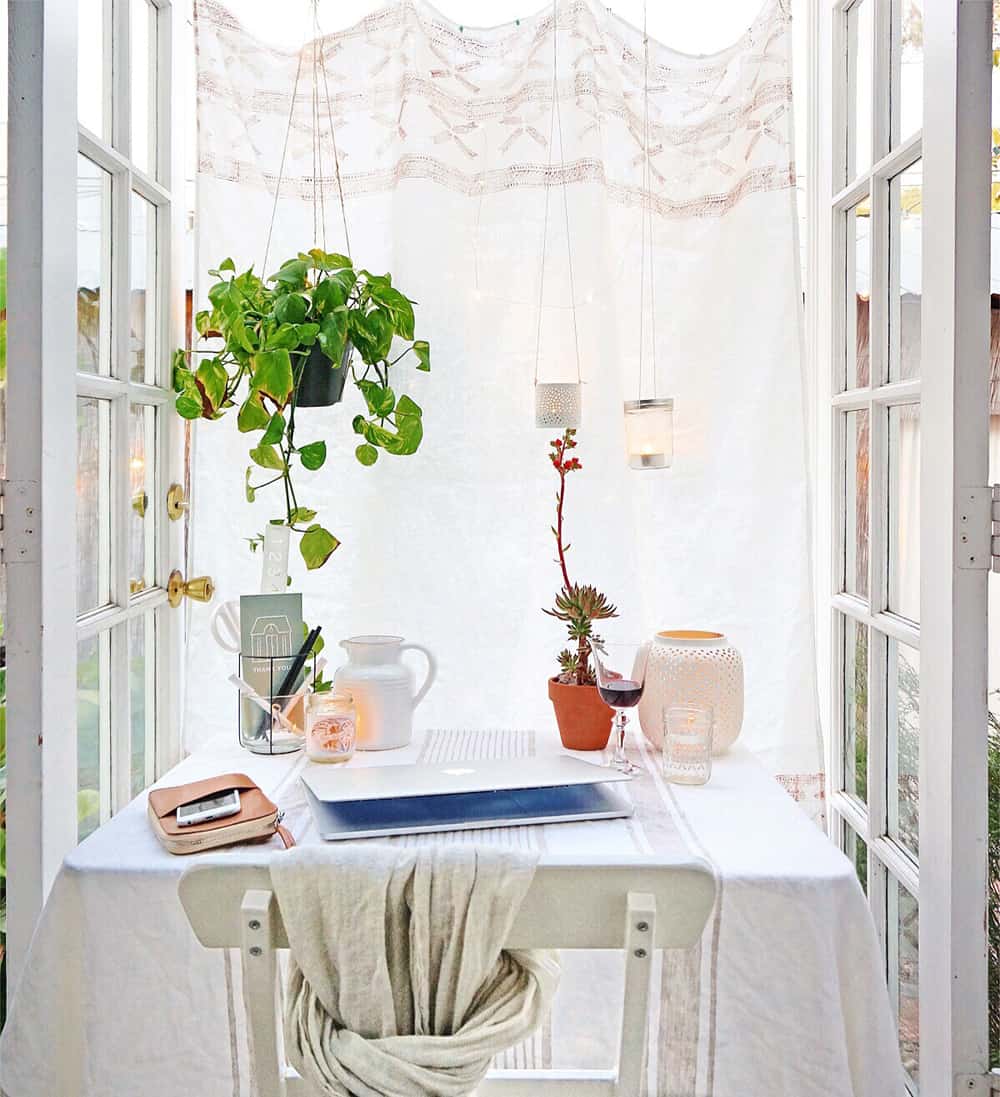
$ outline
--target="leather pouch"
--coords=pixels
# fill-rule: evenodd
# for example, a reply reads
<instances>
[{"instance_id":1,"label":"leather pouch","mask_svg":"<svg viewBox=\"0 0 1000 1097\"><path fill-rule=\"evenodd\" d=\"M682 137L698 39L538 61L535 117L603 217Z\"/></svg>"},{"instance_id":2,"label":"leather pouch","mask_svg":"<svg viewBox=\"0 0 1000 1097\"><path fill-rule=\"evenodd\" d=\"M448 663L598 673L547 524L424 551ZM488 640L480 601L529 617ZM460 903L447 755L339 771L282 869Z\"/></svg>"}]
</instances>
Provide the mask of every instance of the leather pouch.
<instances>
[{"instance_id":1,"label":"leather pouch","mask_svg":"<svg viewBox=\"0 0 1000 1097\"><path fill-rule=\"evenodd\" d=\"M152 827L162 845L173 854L189 854L236 843L264 841L278 835L287 849L295 844L292 835L281 823L282 815L277 807L247 775L235 773L222 775L184 785L151 790L148 797L148 812ZM240 810L237 814L188 826L178 826L176 814L179 807L236 789L240 795Z\"/></svg>"}]
</instances>

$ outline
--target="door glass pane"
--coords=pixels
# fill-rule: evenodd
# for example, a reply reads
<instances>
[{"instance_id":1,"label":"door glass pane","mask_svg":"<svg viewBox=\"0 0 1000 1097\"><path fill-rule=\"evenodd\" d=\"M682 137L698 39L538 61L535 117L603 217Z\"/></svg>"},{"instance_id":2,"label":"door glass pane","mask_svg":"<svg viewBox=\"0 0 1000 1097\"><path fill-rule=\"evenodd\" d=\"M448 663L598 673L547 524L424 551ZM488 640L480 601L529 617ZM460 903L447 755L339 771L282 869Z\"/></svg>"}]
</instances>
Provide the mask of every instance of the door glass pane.
<instances>
[{"instance_id":1,"label":"door glass pane","mask_svg":"<svg viewBox=\"0 0 1000 1097\"><path fill-rule=\"evenodd\" d=\"M889 833L916 857L919 851L919 756L920 700L919 651L890 638L888 644L887 722L889 787L887 800L889 811Z\"/></svg>"},{"instance_id":2,"label":"door glass pane","mask_svg":"<svg viewBox=\"0 0 1000 1097\"><path fill-rule=\"evenodd\" d=\"M78 313L77 368L84 372L108 374L110 365L110 276L111 254L110 224L111 210L111 175L80 154L78 160L77 257L77 309Z\"/></svg>"},{"instance_id":3,"label":"door glass pane","mask_svg":"<svg viewBox=\"0 0 1000 1097\"><path fill-rule=\"evenodd\" d=\"M847 163L849 181L867 171L872 162L872 65L874 0L858 0L847 12L848 72L848 91L849 95Z\"/></svg>"},{"instance_id":4,"label":"door glass pane","mask_svg":"<svg viewBox=\"0 0 1000 1097\"><path fill-rule=\"evenodd\" d=\"M77 398L77 613L83 613L107 604L110 599L110 544L111 522L110 493L110 405L108 401L91 398Z\"/></svg>"},{"instance_id":5,"label":"door glass pane","mask_svg":"<svg viewBox=\"0 0 1000 1097\"><path fill-rule=\"evenodd\" d=\"M846 212L847 251L846 290L845 300L846 304L846 388L866 387L871 383L870 366L870 303L871 283L870 200L866 198Z\"/></svg>"},{"instance_id":6,"label":"door glass pane","mask_svg":"<svg viewBox=\"0 0 1000 1097\"><path fill-rule=\"evenodd\" d=\"M156 80L157 74L156 53L157 35L155 6L148 0L130 0L131 30L131 159L139 169L151 175L155 174L155 163L157 142L156 121Z\"/></svg>"},{"instance_id":7,"label":"door glass pane","mask_svg":"<svg viewBox=\"0 0 1000 1097\"><path fill-rule=\"evenodd\" d=\"M129 542L128 549L130 594L134 595L154 584L156 508L153 504L155 495L155 436L156 420L154 407L146 405L134 405L130 408L129 425L129 467L131 507L129 521Z\"/></svg>"},{"instance_id":8,"label":"door glass pane","mask_svg":"<svg viewBox=\"0 0 1000 1097\"><path fill-rule=\"evenodd\" d=\"M147 785L152 769L153 757L155 702L154 614L150 612L130 620L128 627L129 688L130 696L130 741L131 745L130 784L131 795L135 796Z\"/></svg>"},{"instance_id":9,"label":"door glass pane","mask_svg":"<svg viewBox=\"0 0 1000 1097\"><path fill-rule=\"evenodd\" d=\"M130 321L130 375L133 382L156 383L156 220L157 214L156 207L133 191L131 198Z\"/></svg>"},{"instance_id":10,"label":"door glass pane","mask_svg":"<svg viewBox=\"0 0 1000 1097\"><path fill-rule=\"evenodd\" d=\"M866 895L868 894L868 872L867 857L868 851L866 843L845 820L843 824L844 834L844 850L854 866L861 886Z\"/></svg>"},{"instance_id":11,"label":"door glass pane","mask_svg":"<svg viewBox=\"0 0 1000 1097\"><path fill-rule=\"evenodd\" d=\"M108 795L105 760L107 746L110 742L110 633L105 632L79 642L77 657L77 759L78 781L77 805L78 837L80 841L99 826L102 814L102 803Z\"/></svg>"},{"instance_id":12,"label":"door glass pane","mask_svg":"<svg viewBox=\"0 0 1000 1097\"><path fill-rule=\"evenodd\" d=\"M893 612L914 621L919 621L920 551L920 408L917 404L893 405L889 410L889 516L888 607Z\"/></svg>"},{"instance_id":13,"label":"door glass pane","mask_svg":"<svg viewBox=\"0 0 1000 1097\"><path fill-rule=\"evenodd\" d=\"M896 1011L900 1049L903 1065L913 1082L919 1081L919 1012L918 1006L919 964L918 944L919 938L919 913L917 900L897 881L890 877L888 881L889 947L889 978L890 994Z\"/></svg>"},{"instance_id":14,"label":"door glass pane","mask_svg":"<svg viewBox=\"0 0 1000 1097\"><path fill-rule=\"evenodd\" d=\"M850 618L844 618L844 790L867 804L868 684L868 627Z\"/></svg>"},{"instance_id":15,"label":"door glass pane","mask_svg":"<svg viewBox=\"0 0 1000 1097\"><path fill-rule=\"evenodd\" d=\"M919 376L921 351L922 247L922 161L917 161L910 169L893 179L891 184L892 252L892 292L890 314L890 380L906 380Z\"/></svg>"},{"instance_id":16,"label":"door glass pane","mask_svg":"<svg viewBox=\"0 0 1000 1097\"><path fill-rule=\"evenodd\" d=\"M896 33L899 64L898 78L894 89L898 97L898 131L894 136L895 143L909 137L922 127L923 83L923 0L900 0L896 11L900 16L898 29Z\"/></svg>"},{"instance_id":17,"label":"door glass pane","mask_svg":"<svg viewBox=\"0 0 1000 1097\"><path fill-rule=\"evenodd\" d=\"M78 121L97 136L107 139L110 126L110 81L109 0L77 0L78 22L77 100Z\"/></svg>"},{"instance_id":18,"label":"door glass pane","mask_svg":"<svg viewBox=\"0 0 1000 1097\"><path fill-rule=\"evenodd\" d=\"M869 412L863 409L845 413L846 436L845 493L845 563L844 590L868 598L869 526L869 447L870 441Z\"/></svg>"}]
</instances>

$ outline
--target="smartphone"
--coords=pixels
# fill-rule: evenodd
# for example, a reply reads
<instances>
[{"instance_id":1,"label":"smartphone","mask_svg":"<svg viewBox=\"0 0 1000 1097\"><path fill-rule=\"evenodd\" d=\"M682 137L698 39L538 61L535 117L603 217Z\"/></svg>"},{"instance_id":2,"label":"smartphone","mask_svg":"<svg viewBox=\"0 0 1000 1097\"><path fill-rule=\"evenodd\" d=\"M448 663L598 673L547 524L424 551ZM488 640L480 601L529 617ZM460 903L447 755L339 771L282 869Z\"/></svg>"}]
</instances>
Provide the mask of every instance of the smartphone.
<instances>
[{"instance_id":1,"label":"smartphone","mask_svg":"<svg viewBox=\"0 0 1000 1097\"><path fill-rule=\"evenodd\" d=\"M238 813L240 809L240 798L238 790L232 790L213 797L183 805L178 808L176 814L177 826L188 826L230 816Z\"/></svg>"}]
</instances>

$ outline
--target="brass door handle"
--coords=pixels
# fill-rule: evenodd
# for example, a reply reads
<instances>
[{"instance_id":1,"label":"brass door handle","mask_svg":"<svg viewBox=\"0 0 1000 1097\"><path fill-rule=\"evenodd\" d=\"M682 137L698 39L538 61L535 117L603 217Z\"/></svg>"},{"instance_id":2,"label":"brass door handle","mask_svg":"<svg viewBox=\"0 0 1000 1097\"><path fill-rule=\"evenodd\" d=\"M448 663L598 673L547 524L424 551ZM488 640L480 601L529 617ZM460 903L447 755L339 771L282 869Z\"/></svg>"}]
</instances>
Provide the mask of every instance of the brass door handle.
<instances>
[{"instance_id":1,"label":"brass door handle","mask_svg":"<svg viewBox=\"0 0 1000 1097\"><path fill-rule=\"evenodd\" d=\"M209 602L214 595L214 580L208 576L200 576L185 581L180 571L174 569L169 576L167 587L168 604L173 608L177 608L185 596L197 602Z\"/></svg>"},{"instance_id":2,"label":"brass door handle","mask_svg":"<svg viewBox=\"0 0 1000 1097\"><path fill-rule=\"evenodd\" d=\"M168 490L166 500L166 506L168 517L171 521L176 521L180 519L189 506L189 502L185 496L183 486L174 482Z\"/></svg>"}]
</instances>

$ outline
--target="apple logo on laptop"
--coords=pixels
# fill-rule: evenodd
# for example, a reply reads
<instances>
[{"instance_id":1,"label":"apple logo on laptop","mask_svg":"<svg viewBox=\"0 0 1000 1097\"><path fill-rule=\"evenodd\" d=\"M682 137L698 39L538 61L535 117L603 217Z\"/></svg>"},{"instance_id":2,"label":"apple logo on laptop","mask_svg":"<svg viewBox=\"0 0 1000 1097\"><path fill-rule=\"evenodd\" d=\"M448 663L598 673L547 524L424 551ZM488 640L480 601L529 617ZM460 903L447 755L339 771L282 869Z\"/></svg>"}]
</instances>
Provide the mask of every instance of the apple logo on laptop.
<instances>
[{"instance_id":1,"label":"apple logo on laptop","mask_svg":"<svg viewBox=\"0 0 1000 1097\"><path fill-rule=\"evenodd\" d=\"M448 768L441 771L443 774L453 776L462 776L472 774L476 771L472 768Z\"/></svg>"}]
</instances>

